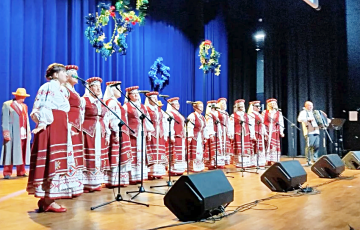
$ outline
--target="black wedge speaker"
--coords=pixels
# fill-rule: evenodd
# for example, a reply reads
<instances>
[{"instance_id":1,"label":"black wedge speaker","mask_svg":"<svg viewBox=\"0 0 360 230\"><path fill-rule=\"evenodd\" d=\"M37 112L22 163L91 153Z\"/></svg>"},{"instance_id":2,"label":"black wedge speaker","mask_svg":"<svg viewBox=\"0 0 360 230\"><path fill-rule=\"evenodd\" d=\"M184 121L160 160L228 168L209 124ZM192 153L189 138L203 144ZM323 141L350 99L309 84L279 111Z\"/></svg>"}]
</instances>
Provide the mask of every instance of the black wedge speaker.
<instances>
[{"instance_id":1,"label":"black wedge speaker","mask_svg":"<svg viewBox=\"0 0 360 230\"><path fill-rule=\"evenodd\" d=\"M224 174L222 170L215 170L211 171L181 176L179 180L173 185L164 197L164 205L181 221L197 221L215 214L218 214L221 209L234 200L234 192L233 188Z\"/></svg>"},{"instance_id":2,"label":"black wedge speaker","mask_svg":"<svg viewBox=\"0 0 360 230\"><path fill-rule=\"evenodd\" d=\"M334 178L339 176L345 169L345 165L337 154L328 154L330 155L325 155L321 157L312 165L311 170L317 175L321 178Z\"/></svg>"},{"instance_id":3,"label":"black wedge speaker","mask_svg":"<svg viewBox=\"0 0 360 230\"><path fill-rule=\"evenodd\" d=\"M278 192L285 192L300 188L301 185L307 181L307 174L301 165L299 161L293 160L289 160L291 161L277 162L275 163L262 174L261 180L270 190Z\"/></svg>"},{"instance_id":4,"label":"black wedge speaker","mask_svg":"<svg viewBox=\"0 0 360 230\"><path fill-rule=\"evenodd\" d=\"M345 155L342 159L343 162L347 168L351 169L356 170L360 169L360 151L351 151Z\"/></svg>"}]
</instances>

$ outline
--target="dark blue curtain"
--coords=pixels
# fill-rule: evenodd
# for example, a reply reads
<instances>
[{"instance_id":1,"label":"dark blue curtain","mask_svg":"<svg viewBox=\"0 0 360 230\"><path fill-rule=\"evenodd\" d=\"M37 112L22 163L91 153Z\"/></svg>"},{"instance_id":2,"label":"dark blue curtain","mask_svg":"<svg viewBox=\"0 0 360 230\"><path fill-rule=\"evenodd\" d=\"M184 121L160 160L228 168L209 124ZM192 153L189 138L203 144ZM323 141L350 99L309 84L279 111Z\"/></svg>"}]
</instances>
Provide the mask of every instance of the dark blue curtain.
<instances>
[{"instance_id":1,"label":"dark blue curtain","mask_svg":"<svg viewBox=\"0 0 360 230\"><path fill-rule=\"evenodd\" d=\"M0 101L3 102L12 98L12 93L19 87L25 87L31 96L25 102L31 112L34 99L38 88L47 81L44 76L47 66L54 62L79 65L78 75L85 79L95 76L101 77L104 81L122 80L122 90L130 86L139 85L140 89L151 90L148 75L149 68L158 57L163 57L165 65L171 68L170 84L164 89L163 94L180 97L181 111L184 115L188 115L192 110L191 106L186 106L185 100L206 100L220 97L227 97L227 39L224 26L224 22L221 15L203 27L201 23L191 23L192 13L183 12L184 6L180 0L168 1L150 1L150 11L145 26L136 26L127 38L129 48L126 56L114 55L106 61L91 47L84 34L86 26L84 17L90 12L95 13L98 2L110 2L112 1L84 0L0 0L0 14L2 18L0 22L1 33L0 40L0 79L2 79L2 89L0 93ZM202 98L203 82L199 81L203 78L202 72L199 68L198 47L198 41L194 41L191 31L183 31L188 27L196 34L202 29L207 38L212 40L217 50L222 54L220 60L222 71L220 77L215 77L213 98L208 97ZM113 26L112 21L104 30L108 39L111 35ZM76 88L81 95L85 92L81 85L77 85ZM183 13L170 14L167 9L176 10ZM185 3L195 5L194 1L185 1ZM211 85L207 85L206 90L210 91ZM32 129L35 123L31 122ZM151 4L156 4L152 9ZM162 20L162 15L167 15ZM199 14L196 18L203 17Z\"/></svg>"}]
</instances>

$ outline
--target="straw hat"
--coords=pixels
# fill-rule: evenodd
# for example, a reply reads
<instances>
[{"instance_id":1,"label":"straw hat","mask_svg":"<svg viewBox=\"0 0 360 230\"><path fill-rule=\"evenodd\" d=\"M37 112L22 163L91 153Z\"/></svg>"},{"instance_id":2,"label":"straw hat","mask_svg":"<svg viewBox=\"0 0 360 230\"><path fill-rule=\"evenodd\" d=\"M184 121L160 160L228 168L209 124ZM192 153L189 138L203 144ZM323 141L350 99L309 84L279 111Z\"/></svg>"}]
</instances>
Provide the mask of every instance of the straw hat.
<instances>
[{"instance_id":1,"label":"straw hat","mask_svg":"<svg viewBox=\"0 0 360 230\"><path fill-rule=\"evenodd\" d=\"M24 88L19 88L15 91L17 92L12 92L13 95L16 96L29 97L30 95L26 93L26 89Z\"/></svg>"}]
</instances>

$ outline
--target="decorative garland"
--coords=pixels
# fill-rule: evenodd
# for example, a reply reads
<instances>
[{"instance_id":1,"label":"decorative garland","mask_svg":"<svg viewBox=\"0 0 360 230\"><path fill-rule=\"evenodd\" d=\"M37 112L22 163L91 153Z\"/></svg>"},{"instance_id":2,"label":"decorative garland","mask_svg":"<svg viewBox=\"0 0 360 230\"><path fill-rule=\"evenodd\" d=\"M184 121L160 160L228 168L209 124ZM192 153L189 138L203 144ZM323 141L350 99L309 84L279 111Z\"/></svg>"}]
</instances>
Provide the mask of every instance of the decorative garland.
<instances>
[{"instance_id":1,"label":"decorative garland","mask_svg":"<svg viewBox=\"0 0 360 230\"><path fill-rule=\"evenodd\" d=\"M138 23L139 25L143 25L145 21L145 17L147 14L148 4L148 0L137 0L136 6L136 10L140 11L138 16L135 12L129 8L130 0L119 0L114 6L110 6L110 4L100 3L97 7L101 9L100 15L97 11L95 15L91 13L86 17L86 23L88 26L85 31L85 35L90 42L90 44L97 50L95 51L99 53L106 59L114 53L118 52L122 55L126 55L126 51L128 47L126 41L126 37L131 31L133 26L134 26ZM112 35L110 41L104 42L105 38L105 34L102 28L108 24L111 17L115 23L115 27ZM116 11L117 11L120 17L116 17Z\"/></svg>"},{"instance_id":2,"label":"decorative garland","mask_svg":"<svg viewBox=\"0 0 360 230\"><path fill-rule=\"evenodd\" d=\"M148 74L149 78L150 78L151 90L160 92L161 91L169 84L170 72L169 74L170 68L164 65L163 63L163 59L164 58L160 57L158 58L157 58L153 65L152 65Z\"/></svg>"},{"instance_id":3,"label":"decorative garland","mask_svg":"<svg viewBox=\"0 0 360 230\"><path fill-rule=\"evenodd\" d=\"M205 40L200 44L199 49L199 55L201 64L199 69L202 69L204 72L206 74L210 72L215 73L216 77L220 75L220 69L221 65L220 65L218 60L220 57L220 53L216 51L212 44L213 43L209 40Z\"/></svg>"}]
</instances>

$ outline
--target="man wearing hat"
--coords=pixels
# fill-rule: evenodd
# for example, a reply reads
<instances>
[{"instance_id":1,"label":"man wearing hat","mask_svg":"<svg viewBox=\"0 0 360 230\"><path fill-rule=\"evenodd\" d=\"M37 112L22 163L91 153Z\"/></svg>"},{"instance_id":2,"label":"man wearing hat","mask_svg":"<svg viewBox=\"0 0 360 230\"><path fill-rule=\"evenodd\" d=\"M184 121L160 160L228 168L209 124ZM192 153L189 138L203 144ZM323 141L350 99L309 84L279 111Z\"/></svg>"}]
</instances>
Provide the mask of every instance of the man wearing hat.
<instances>
[{"instance_id":1,"label":"man wearing hat","mask_svg":"<svg viewBox=\"0 0 360 230\"><path fill-rule=\"evenodd\" d=\"M5 179L9 179L12 173L13 164L17 166L17 176L26 176L25 164L30 164L30 145L31 135L28 116L28 110L27 106L24 102L25 98L31 96L26 93L26 89L22 88L18 88L15 92L11 93L15 96L13 100L10 100L3 103L2 114L3 144L1 156L0 165L4 165L3 175Z\"/></svg>"}]
</instances>

